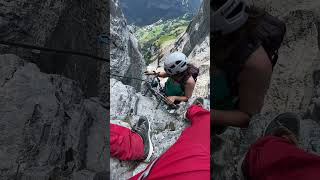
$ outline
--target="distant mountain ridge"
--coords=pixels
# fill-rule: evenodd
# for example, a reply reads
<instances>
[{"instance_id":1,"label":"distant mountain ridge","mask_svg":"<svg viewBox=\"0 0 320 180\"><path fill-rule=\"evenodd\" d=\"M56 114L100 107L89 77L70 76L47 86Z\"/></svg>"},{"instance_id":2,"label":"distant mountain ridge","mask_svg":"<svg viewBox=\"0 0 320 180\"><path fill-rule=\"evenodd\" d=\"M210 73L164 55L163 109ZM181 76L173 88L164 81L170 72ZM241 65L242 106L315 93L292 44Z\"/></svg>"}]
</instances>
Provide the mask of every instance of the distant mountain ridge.
<instances>
[{"instance_id":1,"label":"distant mountain ridge","mask_svg":"<svg viewBox=\"0 0 320 180\"><path fill-rule=\"evenodd\" d=\"M134 24L140 26L148 25L153 23L161 19L165 20L181 16L185 14L196 14L201 4L202 0L120 0L120 5L127 20L129 24Z\"/></svg>"}]
</instances>

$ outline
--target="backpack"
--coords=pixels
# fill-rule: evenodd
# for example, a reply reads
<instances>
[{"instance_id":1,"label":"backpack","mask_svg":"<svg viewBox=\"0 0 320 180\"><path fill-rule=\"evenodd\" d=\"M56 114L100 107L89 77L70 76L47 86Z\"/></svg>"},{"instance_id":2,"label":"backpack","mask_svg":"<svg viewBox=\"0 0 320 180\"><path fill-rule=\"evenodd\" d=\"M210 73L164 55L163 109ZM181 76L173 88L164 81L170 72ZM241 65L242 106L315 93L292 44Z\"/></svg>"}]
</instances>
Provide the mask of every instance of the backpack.
<instances>
[{"instance_id":1,"label":"backpack","mask_svg":"<svg viewBox=\"0 0 320 180\"><path fill-rule=\"evenodd\" d=\"M239 42L233 49L230 56L228 58L226 63L220 68L227 74L227 78L231 92L231 96L238 97L238 85L237 78L243 67L250 55L258 49L260 45L264 48L270 60L273 68L278 60L278 49L280 48L286 32L286 26L284 22L273 16L267 13L265 13L259 20L259 22L255 30L253 35L243 37Z\"/></svg>"}]
</instances>

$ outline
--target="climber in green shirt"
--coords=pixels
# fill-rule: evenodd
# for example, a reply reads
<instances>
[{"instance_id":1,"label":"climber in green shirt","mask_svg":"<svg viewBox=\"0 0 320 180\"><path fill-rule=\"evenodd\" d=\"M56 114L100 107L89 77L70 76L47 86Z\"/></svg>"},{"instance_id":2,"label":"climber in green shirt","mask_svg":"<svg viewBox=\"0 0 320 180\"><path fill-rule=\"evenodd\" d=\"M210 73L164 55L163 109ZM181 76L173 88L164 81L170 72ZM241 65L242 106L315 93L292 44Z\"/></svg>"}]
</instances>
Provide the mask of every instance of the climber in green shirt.
<instances>
[{"instance_id":1,"label":"climber in green shirt","mask_svg":"<svg viewBox=\"0 0 320 180\"><path fill-rule=\"evenodd\" d=\"M145 74L148 75L152 75L156 74L160 77L164 78L169 77L165 84L165 94L170 102L177 104L183 101L186 102L191 97L196 83L196 79L199 72L199 69L192 65L187 63L187 58L185 54L179 52L175 52L168 55L165 59L164 66L165 72L154 72L146 71Z\"/></svg>"},{"instance_id":2,"label":"climber in green shirt","mask_svg":"<svg viewBox=\"0 0 320 180\"><path fill-rule=\"evenodd\" d=\"M286 26L284 22L261 9L249 5L247 0L213 0L210 5L211 9L210 18L210 41L213 45L211 48L212 52L210 57L212 62L210 67L211 69L210 83L211 109L211 122L213 134L221 134L229 126L244 128L248 127L252 117L260 112L264 104L264 99L270 84L273 68L277 64L278 52L286 32Z\"/></svg>"}]
</instances>

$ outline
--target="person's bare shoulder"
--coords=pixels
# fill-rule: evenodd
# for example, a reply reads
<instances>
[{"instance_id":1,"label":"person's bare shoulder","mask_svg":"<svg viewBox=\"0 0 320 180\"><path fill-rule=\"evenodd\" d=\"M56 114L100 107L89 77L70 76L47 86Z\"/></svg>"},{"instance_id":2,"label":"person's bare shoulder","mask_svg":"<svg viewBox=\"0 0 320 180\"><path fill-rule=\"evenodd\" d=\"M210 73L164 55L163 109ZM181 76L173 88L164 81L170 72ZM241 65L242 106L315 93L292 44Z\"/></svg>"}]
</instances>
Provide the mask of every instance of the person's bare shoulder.
<instances>
[{"instance_id":1,"label":"person's bare shoulder","mask_svg":"<svg viewBox=\"0 0 320 180\"><path fill-rule=\"evenodd\" d=\"M188 80L186 82L187 85L193 85L191 86L195 85L196 82L195 81L191 75Z\"/></svg>"},{"instance_id":2,"label":"person's bare shoulder","mask_svg":"<svg viewBox=\"0 0 320 180\"><path fill-rule=\"evenodd\" d=\"M255 52L251 54L251 55L247 61L244 68L250 69L253 70L265 72L266 71L270 71L271 68L272 70L272 65L267 54L262 46L260 46Z\"/></svg>"}]
</instances>

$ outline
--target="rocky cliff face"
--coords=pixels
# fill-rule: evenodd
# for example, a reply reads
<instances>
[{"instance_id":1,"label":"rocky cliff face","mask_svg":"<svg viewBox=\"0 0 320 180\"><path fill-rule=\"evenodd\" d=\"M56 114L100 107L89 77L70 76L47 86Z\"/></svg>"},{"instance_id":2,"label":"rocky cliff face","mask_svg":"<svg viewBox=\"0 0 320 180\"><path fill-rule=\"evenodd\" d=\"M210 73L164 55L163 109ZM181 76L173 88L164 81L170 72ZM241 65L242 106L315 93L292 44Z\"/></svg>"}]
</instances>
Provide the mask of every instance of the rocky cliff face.
<instances>
[{"instance_id":1,"label":"rocky cliff face","mask_svg":"<svg viewBox=\"0 0 320 180\"><path fill-rule=\"evenodd\" d=\"M205 0L199 13L193 20L184 36L177 40L178 43L169 46L164 54L169 53L171 49L185 52L188 56L189 61L200 68L200 73L194 95L188 103L181 103L179 109L176 114L170 114L161 105L157 110L156 108L158 101L149 95L144 96L142 92L138 92L136 89L121 82L115 79L111 79L110 85L111 91L111 107L110 111L111 119L111 123L116 124L130 128L136 123L140 116L144 116L148 118L151 123L152 139L155 148L152 158L156 158L160 155L174 143L184 128L188 126L188 122L183 119L183 113L193 100L196 97L203 97L208 98L208 93L210 53L209 42L209 30L204 30L210 27L205 25L209 23L207 17L209 16L208 9L204 10L209 0ZM111 175L111 179L127 179L145 168L147 164L136 161L120 161L114 158L111 158L110 163ZM153 62L148 68L153 68L157 67L157 62ZM209 100L205 99L205 107L209 110ZM124 64L126 63L130 64L127 59L120 62ZM128 54L123 54L123 56L128 57ZM161 59L161 64L163 63Z\"/></svg>"},{"instance_id":2,"label":"rocky cliff face","mask_svg":"<svg viewBox=\"0 0 320 180\"><path fill-rule=\"evenodd\" d=\"M128 23L132 24L141 25L148 25L158 21L158 20L162 19L164 20L181 16L187 13L194 14L196 13L200 5L202 0L145 0L138 0L134 1L128 0L120 0L120 4L122 9L123 9L124 13L128 20Z\"/></svg>"},{"instance_id":3,"label":"rocky cliff face","mask_svg":"<svg viewBox=\"0 0 320 180\"><path fill-rule=\"evenodd\" d=\"M164 57L168 54L172 52L177 51L182 52L188 56L188 62L194 65L200 69L200 71L196 85L193 95L200 97L206 97L209 95L210 81L209 77L210 61L210 40L209 36L210 28L209 16L210 12L210 0L204 0L201 5L197 14L192 20L189 25L185 33L180 36L175 42L169 45L162 51L160 56ZM155 69L158 65L157 61L150 64L148 68ZM163 57L159 62L162 69L163 67Z\"/></svg>"},{"instance_id":4,"label":"rocky cliff face","mask_svg":"<svg viewBox=\"0 0 320 180\"><path fill-rule=\"evenodd\" d=\"M206 0L204 0L198 12L189 25L187 29L185 34L175 42L175 49L180 50L184 53L188 55L195 49L197 45L201 44L204 41L209 41L206 39L209 35L210 29L210 23L209 19L210 11L210 1Z\"/></svg>"},{"instance_id":5,"label":"rocky cliff face","mask_svg":"<svg viewBox=\"0 0 320 180\"><path fill-rule=\"evenodd\" d=\"M174 47L169 51L177 51L175 50L185 53L188 57L188 62L195 65L200 69L200 73L197 82L194 93L195 96L206 96L209 94L210 84L209 86L210 78L209 72L210 66L210 33L209 35L210 29L210 24L209 20L210 10L210 0L203 0L200 8L197 14L193 19L189 25L185 33L174 43Z\"/></svg>"},{"instance_id":6,"label":"rocky cliff face","mask_svg":"<svg viewBox=\"0 0 320 180\"><path fill-rule=\"evenodd\" d=\"M19 0L12 1L0 0L0 39L21 43L32 44L43 47L62 49L70 49L95 55L101 57L107 57L110 55L105 51L108 45L99 43L98 38L101 35L108 32L109 27L108 6L108 2L99 0L87 1L82 0L78 1L67 1L61 0L47 1L41 1L33 0L29 1ZM103 63L87 57L50 53L39 51L0 45L0 53L13 53L18 55L24 59L37 64L42 72L59 74L80 82L80 86L87 97L99 95L101 84L100 73L96 73L102 69Z\"/></svg>"},{"instance_id":7,"label":"rocky cliff face","mask_svg":"<svg viewBox=\"0 0 320 180\"><path fill-rule=\"evenodd\" d=\"M107 62L100 62L90 58L71 55L50 53L42 51L26 49L0 45L0 125L1 129L0 148L0 179L107 179L109 175L108 131L108 104L104 103L108 101L109 81L108 77L109 67ZM0 40L30 44L43 47L62 49L70 49L106 58L109 56L108 45L98 41L99 36L108 32L108 2L99 0L89 1L39 1L33 0L29 1L19 0L12 1L0 0Z\"/></svg>"},{"instance_id":8,"label":"rocky cliff face","mask_svg":"<svg viewBox=\"0 0 320 180\"><path fill-rule=\"evenodd\" d=\"M130 77L137 78L141 78L145 68L145 62L139 50L139 46L137 40L127 27L127 23L125 18L119 5L119 0L111 0L110 3L110 33L112 42L110 46L110 60L111 58L110 69L112 74L129 77L128 78L116 77L112 77L122 81L122 82L126 84L135 87L139 91L141 88L141 81L131 79Z\"/></svg>"},{"instance_id":9,"label":"rocky cliff face","mask_svg":"<svg viewBox=\"0 0 320 180\"><path fill-rule=\"evenodd\" d=\"M106 179L109 175L108 168L109 170L108 139L107 132L108 124L106 116L108 114L107 107L96 98L86 99L77 82L58 75L51 75L42 73L36 65L23 60L16 56L11 54L0 55L0 124L1 130L0 145L1 149L0 154L0 179L98 179Z\"/></svg>"},{"instance_id":10,"label":"rocky cliff face","mask_svg":"<svg viewBox=\"0 0 320 180\"><path fill-rule=\"evenodd\" d=\"M265 100L265 104L261 113L252 119L249 128L240 130L235 128L230 128L221 136L215 137L214 142L213 161L212 167L214 179L220 180L231 179L239 179L235 168L239 160L246 152L250 144L255 142L257 138L261 136L264 129L273 118L280 113L285 112L293 112L298 113L301 117L300 146L307 151L313 153L320 154L319 141L320 132L318 99L319 95L319 24L320 18L319 14L320 4L318 1L310 1L306 2L298 1L279 1L270 0L266 1L255 1L255 5L264 8L272 14L279 17L284 20L287 26L287 33L283 45L280 50L278 63L275 67L272 78L271 84Z\"/></svg>"},{"instance_id":11,"label":"rocky cliff face","mask_svg":"<svg viewBox=\"0 0 320 180\"><path fill-rule=\"evenodd\" d=\"M148 118L151 124L152 140L154 147L154 152L152 156L152 160L158 157L174 143L184 128L188 126L188 122L183 119L183 113L190 104L181 104L178 114L169 114L165 108L161 106L157 109L156 108L158 101L149 95L144 96L140 93L135 91L133 87L125 85L115 79L111 79L110 86L111 84L111 104L110 108L111 119L110 123L116 124L130 128L137 122L140 116L144 116ZM111 179L126 179L143 170L148 164L138 161L121 161L115 158L111 158L110 161ZM206 101L206 107L209 108L209 101Z\"/></svg>"}]
</instances>

